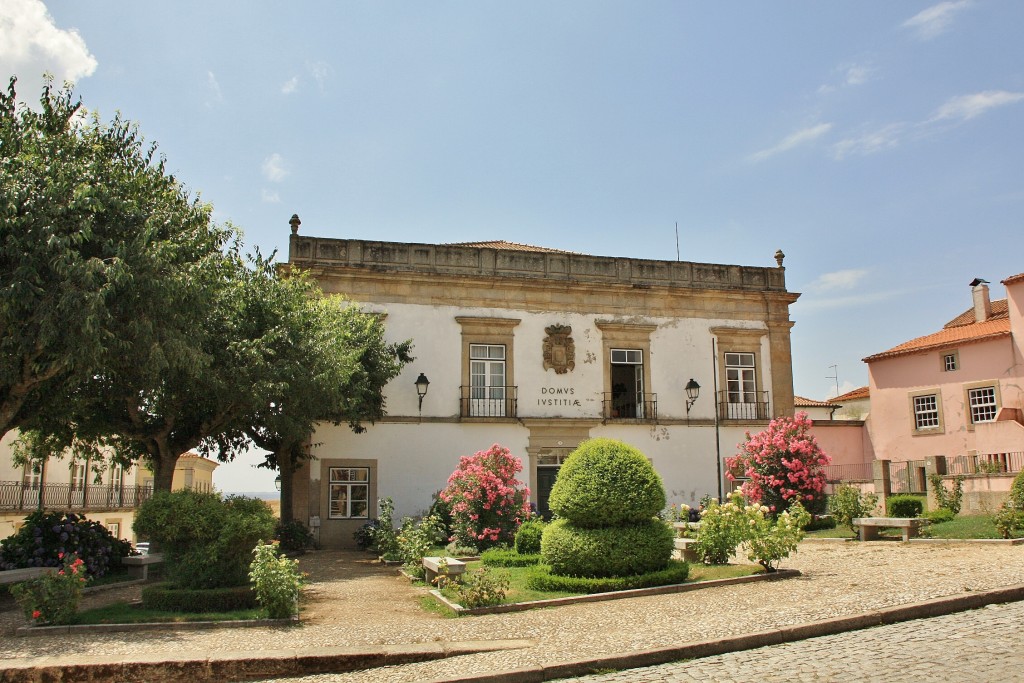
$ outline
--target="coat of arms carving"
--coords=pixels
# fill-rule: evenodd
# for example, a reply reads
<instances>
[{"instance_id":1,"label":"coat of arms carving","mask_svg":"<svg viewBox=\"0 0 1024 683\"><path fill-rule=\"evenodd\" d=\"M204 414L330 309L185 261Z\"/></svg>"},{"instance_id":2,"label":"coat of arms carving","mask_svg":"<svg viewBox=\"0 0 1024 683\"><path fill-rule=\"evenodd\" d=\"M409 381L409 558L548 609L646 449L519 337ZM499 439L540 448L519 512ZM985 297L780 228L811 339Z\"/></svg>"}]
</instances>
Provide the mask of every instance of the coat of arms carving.
<instances>
[{"instance_id":1,"label":"coat of arms carving","mask_svg":"<svg viewBox=\"0 0 1024 683\"><path fill-rule=\"evenodd\" d=\"M575 349L574 342L571 336L572 331L571 326L561 325L553 325L544 329L548 336L544 338L543 347L544 370L553 368L557 374L565 374L575 368Z\"/></svg>"}]
</instances>

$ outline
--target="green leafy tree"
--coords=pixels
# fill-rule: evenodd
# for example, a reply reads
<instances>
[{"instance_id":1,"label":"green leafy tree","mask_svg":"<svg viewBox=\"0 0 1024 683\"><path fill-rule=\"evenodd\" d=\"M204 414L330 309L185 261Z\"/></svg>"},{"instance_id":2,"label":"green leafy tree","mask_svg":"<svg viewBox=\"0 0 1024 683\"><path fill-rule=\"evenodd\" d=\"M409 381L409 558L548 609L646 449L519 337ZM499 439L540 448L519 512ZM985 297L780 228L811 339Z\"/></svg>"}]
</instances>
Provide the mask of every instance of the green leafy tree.
<instances>
[{"instance_id":1,"label":"green leafy tree","mask_svg":"<svg viewBox=\"0 0 1024 683\"><path fill-rule=\"evenodd\" d=\"M373 422L385 416L384 388L411 359L409 341L390 343L384 339L384 327L379 316L362 312L359 307L338 296L324 297L318 287L300 272L279 273L267 260L260 262L265 277L248 292L247 314L261 317L263 327L274 332L267 340L266 357L271 361L262 369L262 390L251 411L241 415L231 430L214 439L220 450L229 450L249 441L268 452L263 466L281 471L281 517L283 524L292 520L293 473L302 460L309 458L307 445L316 422L347 423L356 434L364 431L363 422Z\"/></svg>"},{"instance_id":2,"label":"green leafy tree","mask_svg":"<svg viewBox=\"0 0 1024 683\"><path fill-rule=\"evenodd\" d=\"M120 379L111 367L137 365L153 369L184 364L202 365L203 355L192 341L192 325L208 302L207 282L221 274L225 260L222 250L232 242L233 230L212 225L210 207L189 196L131 124L118 116L105 125L95 115L87 118L69 88L55 90L50 82L44 86L38 111L18 102L13 77L6 93L0 93L0 261L0 434L31 424L39 414L73 432L77 394L83 382L99 377L104 383ZM144 410L151 392L141 401Z\"/></svg>"}]
</instances>

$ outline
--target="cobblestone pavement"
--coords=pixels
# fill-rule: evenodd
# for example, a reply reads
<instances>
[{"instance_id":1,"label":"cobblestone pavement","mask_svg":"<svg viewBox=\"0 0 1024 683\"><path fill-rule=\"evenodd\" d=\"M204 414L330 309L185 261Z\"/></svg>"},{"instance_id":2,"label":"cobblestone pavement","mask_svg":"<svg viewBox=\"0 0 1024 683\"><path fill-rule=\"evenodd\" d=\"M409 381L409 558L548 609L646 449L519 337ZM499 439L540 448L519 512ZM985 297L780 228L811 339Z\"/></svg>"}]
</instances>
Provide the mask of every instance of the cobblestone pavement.
<instances>
[{"instance_id":1,"label":"cobblestone pavement","mask_svg":"<svg viewBox=\"0 0 1024 683\"><path fill-rule=\"evenodd\" d=\"M1024 603L1009 603L935 618L913 621L702 659L572 679L581 683L700 683L711 681L723 683L769 680L778 682L863 681L922 683L975 681L982 683L1021 680L1024 670L1024 637L1019 626L1024 622Z\"/></svg>"},{"instance_id":2,"label":"cobblestone pavement","mask_svg":"<svg viewBox=\"0 0 1024 683\"><path fill-rule=\"evenodd\" d=\"M259 653L273 649L382 645L500 639L524 639L535 643L532 647L456 657L433 662L381 668L368 671L290 679L310 683L429 681L620 654L754 632L999 587L1024 584L1024 546L921 545L884 541L864 543L802 543L798 552L783 565L801 570L802 577L775 582L740 585L682 593L567 606L554 609L454 619L423 611L418 604L425 592L397 576L394 570L369 563L366 554L326 551L307 554L300 563L312 576L303 608L303 625L296 627L221 628L215 631L134 631L114 633L77 633L61 637L61 658L155 654ZM51 639L13 636L14 626L25 623L20 613L0 607L0 660L51 656Z\"/></svg>"}]
</instances>

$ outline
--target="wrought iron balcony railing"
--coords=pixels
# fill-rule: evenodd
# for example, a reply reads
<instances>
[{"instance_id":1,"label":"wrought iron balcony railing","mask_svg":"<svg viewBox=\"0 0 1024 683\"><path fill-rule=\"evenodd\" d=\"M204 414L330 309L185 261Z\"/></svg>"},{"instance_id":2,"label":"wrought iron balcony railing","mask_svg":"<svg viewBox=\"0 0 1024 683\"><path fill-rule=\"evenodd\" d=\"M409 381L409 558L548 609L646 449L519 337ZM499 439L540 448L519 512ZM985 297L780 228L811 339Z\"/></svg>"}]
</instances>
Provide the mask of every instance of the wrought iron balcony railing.
<instances>
[{"instance_id":1,"label":"wrought iron balcony railing","mask_svg":"<svg viewBox=\"0 0 1024 683\"><path fill-rule=\"evenodd\" d=\"M759 421L770 419L769 396L767 391L745 392L732 392L723 390L718 392L717 403L719 420L723 421L732 420Z\"/></svg>"},{"instance_id":2,"label":"wrought iron balcony railing","mask_svg":"<svg viewBox=\"0 0 1024 683\"><path fill-rule=\"evenodd\" d=\"M653 422L657 420L657 393L635 393L605 392L603 396L602 414L604 419L646 421Z\"/></svg>"},{"instance_id":3,"label":"wrought iron balcony railing","mask_svg":"<svg viewBox=\"0 0 1024 683\"><path fill-rule=\"evenodd\" d=\"M460 386L460 417L501 418L517 418L517 386L511 385L490 387Z\"/></svg>"}]
</instances>

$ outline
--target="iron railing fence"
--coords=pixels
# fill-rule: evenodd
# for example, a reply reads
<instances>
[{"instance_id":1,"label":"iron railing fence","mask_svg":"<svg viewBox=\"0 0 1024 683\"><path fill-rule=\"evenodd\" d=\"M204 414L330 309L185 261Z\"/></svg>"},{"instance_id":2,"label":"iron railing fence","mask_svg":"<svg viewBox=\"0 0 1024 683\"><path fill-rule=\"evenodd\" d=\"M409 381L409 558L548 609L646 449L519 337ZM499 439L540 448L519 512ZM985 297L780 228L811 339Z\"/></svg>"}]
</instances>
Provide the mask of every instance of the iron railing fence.
<instances>
[{"instance_id":1,"label":"iron railing fence","mask_svg":"<svg viewBox=\"0 0 1024 683\"><path fill-rule=\"evenodd\" d=\"M846 481L868 481L873 479L873 469L871 461L863 463L832 465L823 466L822 469L829 483L838 483Z\"/></svg>"},{"instance_id":2,"label":"iron railing fence","mask_svg":"<svg viewBox=\"0 0 1024 683\"><path fill-rule=\"evenodd\" d=\"M153 490L151 486L124 486L120 487L95 485L82 488L74 488L70 484L52 483L45 483L41 485L22 482L0 481L0 510L11 511L29 511L40 508L77 511L131 509L136 508L151 497Z\"/></svg>"}]
</instances>

